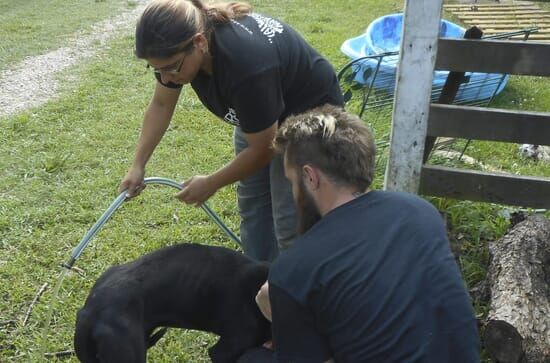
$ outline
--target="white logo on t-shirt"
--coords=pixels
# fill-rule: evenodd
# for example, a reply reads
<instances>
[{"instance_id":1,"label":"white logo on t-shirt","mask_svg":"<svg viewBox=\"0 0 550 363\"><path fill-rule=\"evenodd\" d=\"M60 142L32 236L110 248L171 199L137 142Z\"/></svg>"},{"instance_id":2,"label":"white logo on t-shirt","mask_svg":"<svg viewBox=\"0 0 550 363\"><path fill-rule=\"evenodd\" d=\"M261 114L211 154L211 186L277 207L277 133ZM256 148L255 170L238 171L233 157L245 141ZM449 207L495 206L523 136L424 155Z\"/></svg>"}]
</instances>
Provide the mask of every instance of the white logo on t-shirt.
<instances>
[{"instance_id":1,"label":"white logo on t-shirt","mask_svg":"<svg viewBox=\"0 0 550 363\"><path fill-rule=\"evenodd\" d=\"M231 22L236 25L240 27L247 32L252 35L254 33L244 25L232 19Z\"/></svg>"},{"instance_id":2,"label":"white logo on t-shirt","mask_svg":"<svg viewBox=\"0 0 550 363\"><path fill-rule=\"evenodd\" d=\"M259 27L263 34L267 36L270 43L272 43L272 38L278 34L282 33L284 29L282 24L278 21L274 19L255 13L250 14L250 16L255 19Z\"/></svg>"},{"instance_id":3,"label":"white logo on t-shirt","mask_svg":"<svg viewBox=\"0 0 550 363\"><path fill-rule=\"evenodd\" d=\"M240 126L240 123L235 111L233 108L228 108L228 113L224 116L224 120L229 123L235 126Z\"/></svg>"}]
</instances>

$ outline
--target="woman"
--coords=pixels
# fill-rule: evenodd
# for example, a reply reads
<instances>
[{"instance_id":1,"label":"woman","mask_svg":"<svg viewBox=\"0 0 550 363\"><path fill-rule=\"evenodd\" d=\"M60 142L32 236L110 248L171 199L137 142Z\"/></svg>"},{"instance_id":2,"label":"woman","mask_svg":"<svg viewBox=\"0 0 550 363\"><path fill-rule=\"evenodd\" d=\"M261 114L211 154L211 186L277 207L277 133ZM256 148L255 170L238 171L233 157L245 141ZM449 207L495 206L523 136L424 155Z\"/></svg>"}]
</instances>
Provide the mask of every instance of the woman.
<instances>
[{"instance_id":1,"label":"woman","mask_svg":"<svg viewBox=\"0 0 550 363\"><path fill-rule=\"evenodd\" d=\"M184 189L175 196L183 202L198 206L224 186L239 181L237 193L241 224L241 236L244 252L253 258L266 261L272 260L278 255L278 246L283 248L289 245L296 233L296 216L290 185L284 175L282 158L273 152L272 142L279 125L290 115L327 103L343 106L343 98L332 66L304 41L298 33L280 21L253 12L247 3L221 3L206 5L199 0L157 0L148 5L137 24L136 31L136 56L145 59L158 80L153 97L146 111L133 163L119 187L120 191L128 189L130 198L138 194L146 187L143 183L146 163L168 127L183 85L190 83L200 100L212 113L235 126L234 139L236 155L232 161L212 174L194 176L184 182Z\"/></svg>"}]
</instances>

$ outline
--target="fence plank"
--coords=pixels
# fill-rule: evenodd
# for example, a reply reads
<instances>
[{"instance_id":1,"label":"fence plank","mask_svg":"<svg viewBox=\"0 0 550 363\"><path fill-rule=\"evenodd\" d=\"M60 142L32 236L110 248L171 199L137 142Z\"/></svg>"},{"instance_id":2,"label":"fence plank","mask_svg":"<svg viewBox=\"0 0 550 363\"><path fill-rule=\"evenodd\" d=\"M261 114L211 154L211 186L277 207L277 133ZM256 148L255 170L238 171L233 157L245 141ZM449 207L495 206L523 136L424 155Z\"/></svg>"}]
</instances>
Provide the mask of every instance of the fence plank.
<instances>
[{"instance_id":1,"label":"fence plank","mask_svg":"<svg viewBox=\"0 0 550 363\"><path fill-rule=\"evenodd\" d=\"M435 104L431 104L427 132L429 136L438 136L480 140L538 144L539 145L550 145L550 113L531 112L475 107Z\"/></svg>"},{"instance_id":2,"label":"fence plank","mask_svg":"<svg viewBox=\"0 0 550 363\"><path fill-rule=\"evenodd\" d=\"M537 12L531 11L533 12L526 12L504 13L483 13L479 14L477 13L473 14L469 13L465 13L453 14L461 19L480 18L484 18L499 17L504 16L511 19L511 20L516 19L524 19L528 16L530 20L538 18L542 19L549 18L550 13L546 12Z\"/></svg>"},{"instance_id":3,"label":"fence plank","mask_svg":"<svg viewBox=\"0 0 550 363\"><path fill-rule=\"evenodd\" d=\"M384 183L384 189L404 191L416 193L418 190L426 132L435 58L437 48L443 0L406 0L403 21L403 30L399 56L399 65L396 77L397 81L395 93L392 122L391 145Z\"/></svg>"},{"instance_id":4,"label":"fence plank","mask_svg":"<svg viewBox=\"0 0 550 363\"><path fill-rule=\"evenodd\" d=\"M439 42L435 67L439 70L464 71L472 71L492 73L504 73L520 75L550 76L550 68L547 63L550 58L550 45L541 43L514 41L480 40L472 40L441 38Z\"/></svg>"},{"instance_id":5,"label":"fence plank","mask_svg":"<svg viewBox=\"0 0 550 363\"><path fill-rule=\"evenodd\" d=\"M521 15L530 15L535 14L550 15L549 11L541 10L526 10L520 9L522 10L516 9L517 10L504 11L504 12L499 9L494 11L474 11L476 12L468 11L456 11L452 13L457 16L461 16L466 15L466 16L473 15L471 16L478 15L492 15L490 16L499 15L508 15L512 16Z\"/></svg>"},{"instance_id":6,"label":"fence plank","mask_svg":"<svg viewBox=\"0 0 550 363\"><path fill-rule=\"evenodd\" d=\"M517 11L540 11L541 9L540 7L534 6L509 7L485 7L481 8L479 7L475 10L472 9L472 6L467 7L455 8L451 8L444 6L444 10L451 13L463 12L474 13L479 13L481 14L487 12L493 12L497 11L501 13L505 13Z\"/></svg>"},{"instance_id":7,"label":"fence plank","mask_svg":"<svg viewBox=\"0 0 550 363\"><path fill-rule=\"evenodd\" d=\"M489 33L493 32L495 33L499 33L522 30L521 27L515 24L505 25L491 24L487 24L481 25L480 23L479 27L481 27L484 32L485 33ZM538 29L537 31L529 35L533 35L542 34L546 34L550 32L550 27L548 28Z\"/></svg>"},{"instance_id":8,"label":"fence plank","mask_svg":"<svg viewBox=\"0 0 550 363\"><path fill-rule=\"evenodd\" d=\"M550 179L533 177L515 176L505 174L487 173L478 171L464 170L438 166L425 165L422 169L420 184L420 194L477 201L490 202L507 205L512 205L536 208L550 208Z\"/></svg>"},{"instance_id":9,"label":"fence plank","mask_svg":"<svg viewBox=\"0 0 550 363\"><path fill-rule=\"evenodd\" d=\"M527 22L531 24L547 21L550 19L550 16L538 16L526 14L524 15L515 15L497 14L493 15L489 14L483 14L481 15L477 14L469 15L456 15L456 17L465 22L480 21L496 21L523 22Z\"/></svg>"},{"instance_id":10,"label":"fence plank","mask_svg":"<svg viewBox=\"0 0 550 363\"><path fill-rule=\"evenodd\" d=\"M528 7L532 7L537 5L534 3L528 3L506 4L481 4L477 3L479 4L445 4L444 7L445 9L450 8L448 9L461 8L471 8L475 6L475 7L479 9L488 8L494 8L496 7L501 8L505 8Z\"/></svg>"},{"instance_id":11,"label":"fence plank","mask_svg":"<svg viewBox=\"0 0 550 363\"><path fill-rule=\"evenodd\" d=\"M546 17L544 18L522 19L499 20L493 20L488 24L511 24L530 25L542 23L546 23L550 22L550 17Z\"/></svg>"}]
</instances>

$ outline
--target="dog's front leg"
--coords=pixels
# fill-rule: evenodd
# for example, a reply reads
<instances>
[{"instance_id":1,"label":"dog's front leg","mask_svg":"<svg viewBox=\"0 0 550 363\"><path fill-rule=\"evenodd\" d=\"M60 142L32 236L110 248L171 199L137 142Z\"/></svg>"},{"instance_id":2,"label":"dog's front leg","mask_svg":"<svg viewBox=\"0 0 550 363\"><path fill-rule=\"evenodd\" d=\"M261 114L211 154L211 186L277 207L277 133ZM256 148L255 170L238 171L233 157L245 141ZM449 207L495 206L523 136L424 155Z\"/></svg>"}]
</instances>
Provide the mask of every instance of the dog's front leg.
<instances>
[{"instance_id":1,"label":"dog's front leg","mask_svg":"<svg viewBox=\"0 0 550 363\"><path fill-rule=\"evenodd\" d=\"M97 354L98 362L103 363L146 363L146 346L143 338L143 334L139 334L139 330L131 330L113 329L110 327L106 329L103 329L103 333L97 337Z\"/></svg>"},{"instance_id":2,"label":"dog's front leg","mask_svg":"<svg viewBox=\"0 0 550 363\"><path fill-rule=\"evenodd\" d=\"M217 343L213 346L209 348L208 352L212 362L215 363L232 363L236 362L238 358L243 352L242 346L236 342L226 338L220 337Z\"/></svg>"},{"instance_id":3,"label":"dog's front leg","mask_svg":"<svg viewBox=\"0 0 550 363\"><path fill-rule=\"evenodd\" d=\"M118 305L114 304L102 311L101 317L96 324L93 335L97 343L97 357L100 363L146 363L147 344L146 344L149 337L144 335L143 320L143 300L132 301L125 305Z\"/></svg>"}]
</instances>

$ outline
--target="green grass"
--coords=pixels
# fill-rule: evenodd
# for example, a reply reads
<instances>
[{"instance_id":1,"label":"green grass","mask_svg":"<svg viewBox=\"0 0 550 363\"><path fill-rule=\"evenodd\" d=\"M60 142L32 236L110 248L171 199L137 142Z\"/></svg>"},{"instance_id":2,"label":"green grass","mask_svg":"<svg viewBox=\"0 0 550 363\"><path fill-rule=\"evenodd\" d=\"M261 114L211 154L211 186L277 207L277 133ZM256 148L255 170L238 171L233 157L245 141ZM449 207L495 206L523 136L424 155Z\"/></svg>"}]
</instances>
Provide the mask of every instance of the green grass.
<instances>
[{"instance_id":1,"label":"green grass","mask_svg":"<svg viewBox=\"0 0 550 363\"><path fill-rule=\"evenodd\" d=\"M75 32L81 30L86 30L89 25L106 18L122 9L133 7L133 3L129 1L67 0L34 0L30 1L12 0L0 0L0 70L7 69L13 64L25 57L40 54L53 49L66 46Z\"/></svg>"},{"instance_id":2,"label":"green grass","mask_svg":"<svg viewBox=\"0 0 550 363\"><path fill-rule=\"evenodd\" d=\"M48 307L52 302L51 291L60 271L59 264L67 260L73 248L115 198L117 186L129 166L144 110L153 91L154 79L145 69L144 63L133 58L133 37L128 33L112 41L109 48L89 63L82 64L59 76L75 75L81 82L65 84L61 97L45 105L11 117L1 118L0 156L0 321L22 319L34 295L45 281L51 285L34 308L28 324L0 327L0 362L33 361L40 342L40 335ZM93 282L110 265L127 261L159 247L182 241L235 247L200 210L180 204L172 197L176 190L161 186L150 186L140 197L124 205L95 237L76 265L85 271L83 275L71 273L62 286L53 317L47 343L47 351L59 351L71 348L76 312L83 303ZM64 37L129 5L107 1L20 2L0 0L0 60L8 65L26 56L64 45ZM190 89L186 86L171 126L147 167L147 175L182 180L194 174L212 172L232 158L232 128L208 114ZM371 0L360 2L285 0L253 2L257 10L278 17L291 24L338 68L348 61L338 50L345 39L362 32L373 18L401 9L402 1ZM507 221L498 215L503 207L486 204L430 198L435 205L448 215L451 227L450 235L461 251L460 263L467 283L472 286L484 277L487 258L486 242L499 237L506 231ZM153 362L207 362L206 348L215 342L215 336L202 333L172 330L149 354ZM513 78L508 88L495 102L499 107L524 108L541 111L550 111L550 81L546 79ZM547 166L517 158L516 145L474 142L468 150L468 154L504 170L532 175L550 175ZM235 191L232 185L221 190L208 202L234 232L238 230ZM371 126L378 140L388 139L391 111L368 112L365 119ZM4 39L5 29L17 19L30 24L29 14L38 13L36 27L26 33L16 26ZM382 187L385 155L383 150L377 169L376 187Z\"/></svg>"}]
</instances>

